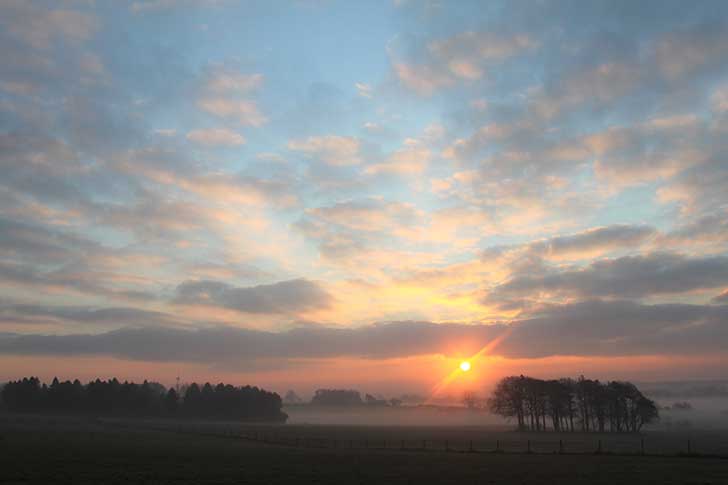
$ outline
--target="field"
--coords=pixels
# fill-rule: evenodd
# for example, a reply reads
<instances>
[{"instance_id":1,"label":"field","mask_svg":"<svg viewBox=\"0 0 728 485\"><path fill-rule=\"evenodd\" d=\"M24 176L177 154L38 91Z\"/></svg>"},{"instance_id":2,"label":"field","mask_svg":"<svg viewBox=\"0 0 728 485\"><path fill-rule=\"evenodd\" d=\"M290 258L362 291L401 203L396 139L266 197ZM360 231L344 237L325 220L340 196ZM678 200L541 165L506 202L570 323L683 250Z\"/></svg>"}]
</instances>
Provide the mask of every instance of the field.
<instances>
[{"instance_id":1,"label":"field","mask_svg":"<svg viewBox=\"0 0 728 485\"><path fill-rule=\"evenodd\" d=\"M167 421L101 420L20 416L0 416L0 483L72 483L76 484L107 483L216 483L282 483L286 484L327 483L395 484L402 483L509 483L526 484L549 483L593 483L728 484L728 460L714 457L639 455L639 448L632 450L635 454L599 454L576 449L576 442L590 448L594 444L587 436L569 435L536 436L474 428L304 426L300 425L264 426L243 426L232 423L187 423ZM644 435L646 443L685 443L688 437L677 433L650 435ZM706 446L721 446L721 436L693 433L689 438ZM624 439L605 435L601 439L605 448ZM524 440L531 440L535 453L521 453ZM497 441L501 442L506 453L491 452ZM558 438L567 446L562 455L558 453ZM557 444L555 451L540 447L547 442ZM472 439L477 452L467 452ZM452 449L445 452L445 441ZM632 437L638 444L642 437Z\"/></svg>"}]
</instances>

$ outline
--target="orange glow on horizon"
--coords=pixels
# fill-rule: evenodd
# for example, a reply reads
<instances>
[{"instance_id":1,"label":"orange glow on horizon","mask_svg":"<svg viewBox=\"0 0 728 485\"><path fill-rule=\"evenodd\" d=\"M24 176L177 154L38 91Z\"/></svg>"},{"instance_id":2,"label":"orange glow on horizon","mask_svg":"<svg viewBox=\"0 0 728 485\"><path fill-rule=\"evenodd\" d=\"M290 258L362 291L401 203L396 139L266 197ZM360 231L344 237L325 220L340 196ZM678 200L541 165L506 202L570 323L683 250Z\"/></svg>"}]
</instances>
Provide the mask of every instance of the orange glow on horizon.
<instances>
[{"instance_id":1,"label":"orange glow on horizon","mask_svg":"<svg viewBox=\"0 0 728 485\"><path fill-rule=\"evenodd\" d=\"M443 391L459 376L471 369L471 363L475 362L489 352L493 350L512 332L510 328L489 342L484 346L475 354L469 358L461 362L460 366L454 370L436 385L431 392L427 400L428 403L439 394ZM467 366L463 367L465 363Z\"/></svg>"}]
</instances>

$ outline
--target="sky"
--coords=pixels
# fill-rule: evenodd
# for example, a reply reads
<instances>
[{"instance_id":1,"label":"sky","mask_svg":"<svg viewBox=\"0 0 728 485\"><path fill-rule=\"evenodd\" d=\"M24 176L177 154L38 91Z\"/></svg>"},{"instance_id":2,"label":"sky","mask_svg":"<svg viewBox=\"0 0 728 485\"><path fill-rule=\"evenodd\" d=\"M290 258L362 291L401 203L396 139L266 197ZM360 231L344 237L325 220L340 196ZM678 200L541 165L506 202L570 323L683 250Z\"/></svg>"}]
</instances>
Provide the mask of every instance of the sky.
<instances>
[{"instance_id":1,"label":"sky","mask_svg":"<svg viewBox=\"0 0 728 485\"><path fill-rule=\"evenodd\" d=\"M486 388L502 375L527 373L540 377L587 374L601 379L706 379L724 376L728 352L728 2L641 1L296 1L152 0L132 2L4 0L0 12L0 381L24 376L106 378L228 382L310 394L315 388L342 386L386 394L438 391L460 361L479 353L470 372L459 375L444 392Z\"/></svg>"}]
</instances>

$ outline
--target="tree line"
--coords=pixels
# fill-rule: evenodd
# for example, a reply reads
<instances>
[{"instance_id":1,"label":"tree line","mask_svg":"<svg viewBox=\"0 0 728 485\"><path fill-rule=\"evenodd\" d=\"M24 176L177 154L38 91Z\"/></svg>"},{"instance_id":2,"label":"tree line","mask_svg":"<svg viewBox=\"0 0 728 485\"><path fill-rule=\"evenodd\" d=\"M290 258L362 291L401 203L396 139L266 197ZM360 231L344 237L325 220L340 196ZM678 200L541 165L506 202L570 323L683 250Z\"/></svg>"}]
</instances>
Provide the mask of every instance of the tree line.
<instances>
[{"instance_id":1,"label":"tree line","mask_svg":"<svg viewBox=\"0 0 728 485\"><path fill-rule=\"evenodd\" d=\"M288 417L282 410L282 401L278 394L250 386L237 387L221 383L214 386L207 382L201 386L196 383L186 385L179 390L174 388L166 389L161 384L145 381L141 384L126 382L121 383L115 378L105 381L97 379L84 385L78 380L61 382L55 377L50 385L43 384L36 376L6 383L0 393L4 405L10 412L76 414L114 416L201 418L208 419L227 419L236 420L284 422Z\"/></svg>"},{"instance_id":2,"label":"tree line","mask_svg":"<svg viewBox=\"0 0 728 485\"><path fill-rule=\"evenodd\" d=\"M659 418L658 408L654 402L643 395L635 385L629 382L612 381L605 383L595 380L585 379L583 375L577 379L565 378L554 380L543 380L521 375L506 377L498 382L488 402L488 407L491 412L510 419L515 419L520 430L544 431L550 429L555 431L612 432L638 432L646 424L653 422Z\"/></svg>"},{"instance_id":3,"label":"tree line","mask_svg":"<svg viewBox=\"0 0 728 485\"><path fill-rule=\"evenodd\" d=\"M402 400L394 398L387 400L388 399L379 398L367 393L363 400L359 391L348 389L317 389L309 404L316 406L336 407L347 406L360 406L364 405L371 406L384 406L397 407L402 404ZM286 397L286 402L290 404L298 404L303 403L301 399L290 390Z\"/></svg>"}]
</instances>

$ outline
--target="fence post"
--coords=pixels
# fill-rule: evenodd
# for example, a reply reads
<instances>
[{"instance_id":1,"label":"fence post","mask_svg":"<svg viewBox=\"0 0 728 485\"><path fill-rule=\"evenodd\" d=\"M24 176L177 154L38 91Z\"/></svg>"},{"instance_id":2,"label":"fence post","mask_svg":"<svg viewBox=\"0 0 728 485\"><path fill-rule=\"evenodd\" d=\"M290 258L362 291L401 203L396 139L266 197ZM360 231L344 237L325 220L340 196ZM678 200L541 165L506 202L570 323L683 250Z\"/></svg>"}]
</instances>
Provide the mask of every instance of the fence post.
<instances>
[{"instance_id":1,"label":"fence post","mask_svg":"<svg viewBox=\"0 0 728 485\"><path fill-rule=\"evenodd\" d=\"M527 453L531 453L531 443L530 439L528 440L527 441Z\"/></svg>"},{"instance_id":2,"label":"fence post","mask_svg":"<svg viewBox=\"0 0 728 485\"><path fill-rule=\"evenodd\" d=\"M601 454L602 452L602 443L601 438L598 442L597 454Z\"/></svg>"},{"instance_id":3,"label":"fence post","mask_svg":"<svg viewBox=\"0 0 728 485\"><path fill-rule=\"evenodd\" d=\"M470 440L469 445L469 450L471 453L474 452L473 446L473 442L474 441Z\"/></svg>"},{"instance_id":4,"label":"fence post","mask_svg":"<svg viewBox=\"0 0 728 485\"><path fill-rule=\"evenodd\" d=\"M560 438L559 443L559 454L563 454L564 450L563 446L563 442Z\"/></svg>"},{"instance_id":5,"label":"fence post","mask_svg":"<svg viewBox=\"0 0 728 485\"><path fill-rule=\"evenodd\" d=\"M644 439L645 438L641 438L641 444L640 442L641 448L640 447L641 455L643 455L645 454Z\"/></svg>"}]
</instances>

